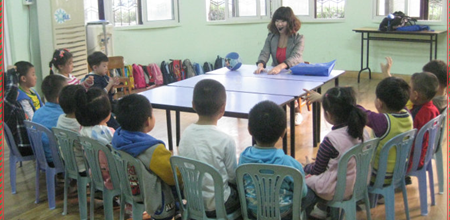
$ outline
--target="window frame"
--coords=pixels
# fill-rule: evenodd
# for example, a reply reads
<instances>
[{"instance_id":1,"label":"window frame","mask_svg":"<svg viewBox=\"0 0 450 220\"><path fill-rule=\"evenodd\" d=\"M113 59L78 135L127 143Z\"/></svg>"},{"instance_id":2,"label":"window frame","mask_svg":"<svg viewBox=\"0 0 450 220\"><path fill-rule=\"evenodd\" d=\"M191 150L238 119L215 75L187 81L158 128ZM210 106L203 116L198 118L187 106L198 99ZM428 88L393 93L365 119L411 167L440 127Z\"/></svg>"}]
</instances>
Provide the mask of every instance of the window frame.
<instances>
[{"instance_id":1,"label":"window frame","mask_svg":"<svg viewBox=\"0 0 450 220\"><path fill-rule=\"evenodd\" d=\"M207 17L209 10L206 6L206 2L205 3L206 23L210 25L221 24L249 23L266 23L270 21L273 13L277 8L282 6L282 0L265 0L266 4L271 6L266 8L266 16L241 17L234 17L230 18L229 11L229 1L239 1L237 0L225 0L225 19L221 20L209 21ZM344 22L346 16L344 15L344 18L316 18L316 0L308 0L309 6L309 15L296 15L302 22L315 23L327 23ZM261 7L258 0L257 3L257 11L259 15L259 7ZM344 5L344 13L345 15L345 10L348 0L345 0ZM207 0L206 1L211 1Z\"/></svg>"},{"instance_id":2,"label":"window frame","mask_svg":"<svg viewBox=\"0 0 450 220\"><path fill-rule=\"evenodd\" d=\"M115 30L143 29L154 28L172 27L180 25L180 17L179 4L179 0L171 0L173 5L173 14L174 18L171 20L167 20L147 21L147 0L137 0L138 10L140 6L141 8L140 17L138 16L136 25L124 26L115 26L114 22L113 13L112 0L99 0L104 2L104 8L105 18L113 25Z\"/></svg>"},{"instance_id":3,"label":"window frame","mask_svg":"<svg viewBox=\"0 0 450 220\"><path fill-rule=\"evenodd\" d=\"M441 20L424 20L419 17L415 17L417 20L416 24L421 25L441 25L446 24L447 12L447 5L443 5L441 15ZM377 15L378 0L372 0L372 6L373 4L372 11L372 21L375 23L379 23L388 15ZM403 10L403 11L407 11L408 3L411 0L405 0L405 6ZM424 9L421 8L421 14ZM423 1L424 2L425 1L421 0L421 5ZM427 8L429 7L428 5Z\"/></svg>"}]
</instances>

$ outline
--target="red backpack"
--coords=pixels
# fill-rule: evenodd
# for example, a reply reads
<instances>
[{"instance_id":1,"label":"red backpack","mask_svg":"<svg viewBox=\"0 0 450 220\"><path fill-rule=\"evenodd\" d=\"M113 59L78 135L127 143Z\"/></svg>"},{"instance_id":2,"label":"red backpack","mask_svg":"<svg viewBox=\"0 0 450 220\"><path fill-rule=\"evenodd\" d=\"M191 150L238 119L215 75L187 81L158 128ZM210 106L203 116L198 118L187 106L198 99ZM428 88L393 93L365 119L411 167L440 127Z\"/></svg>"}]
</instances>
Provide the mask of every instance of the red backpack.
<instances>
[{"instance_id":1,"label":"red backpack","mask_svg":"<svg viewBox=\"0 0 450 220\"><path fill-rule=\"evenodd\" d=\"M161 71L158 65L154 63L147 65L147 69L151 77L150 82L156 83L154 84L158 86L160 85L163 85L163 76Z\"/></svg>"},{"instance_id":2,"label":"red backpack","mask_svg":"<svg viewBox=\"0 0 450 220\"><path fill-rule=\"evenodd\" d=\"M180 81L181 80L186 78L182 76L184 72L182 68L182 61L180 60L175 60L171 59L171 63L169 65L169 71L176 77L176 81Z\"/></svg>"},{"instance_id":3,"label":"red backpack","mask_svg":"<svg viewBox=\"0 0 450 220\"><path fill-rule=\"evenodd\" d=\"M143 68L142 70L142 66L134 64L133 65L133 73L135 88L140 89L140 88L144 88L146 87L146 83Z\"/></svg>"}]
</instances>

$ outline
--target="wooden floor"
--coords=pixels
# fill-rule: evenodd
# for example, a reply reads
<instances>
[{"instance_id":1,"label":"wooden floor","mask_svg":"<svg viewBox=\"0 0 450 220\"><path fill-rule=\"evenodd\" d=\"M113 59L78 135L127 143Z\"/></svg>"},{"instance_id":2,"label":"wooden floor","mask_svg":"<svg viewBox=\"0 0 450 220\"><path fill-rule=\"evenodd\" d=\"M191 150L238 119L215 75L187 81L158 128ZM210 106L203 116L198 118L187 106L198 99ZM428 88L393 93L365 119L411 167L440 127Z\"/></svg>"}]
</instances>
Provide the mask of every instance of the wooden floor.
<instances>
[{"instance_id":1,"label":"wooden floor","mask_svg":"<svg viewBox=\"0 0 450 220\"><path fill-rule=\"evenodd\" d=\"M65 216L61 216L63 205L63 183L57 186L56 210L48 210L47 198L45 186L45 174L40 174L41 186L40 203L34 204L35 178L35 166L34 162L24 162L22 168L18 168L17 173L17 194L13 195L11 193L9 170L9 150L5 147L4 156L4 194L5 219L79 219L78 203L77 194L72 194L69 198L69 213ZM435 174L436 206L430 206L430 196L428 200L429 212L428 216L421 216L419 198L417 178L413 178L413 184L407 186L410 215L412 219L447 219L447 187L448 173L445 168L445 190L444 195L438 195L437 178ZM312 143L312 114L303 107L302 112L304 119L302 124L296 128L296 159L301 162L305 162L305 156L314 157L317 152L317 148L313 148ZM237 157L247 147L251 144L251 137L248 133L247 128L247 119L241 119L229 118L223 117L218 124L219 128L230 135L235 139L237 146ZM340 77L340 86L353 86L358 94L358 102L369 109L375 110L374 105L375 94L374 92L379 80L375 79L370 80L366 79L362 79L360 84L357 84L355 78ZM155 128L150 134L157 138L162 140L167 143L167 138L165 112L161 110L155 109L154 112L157 122ZM181 127L182 131L189 125L197 120L197 115L190 113L181 113ZM396 193L396 219L405 219L404 209L401 193ZM385 214L384 205L381 205L371 210L372 219L385 219ZM96 205L95 214L95 219L103 219L103 211L100 200ZM326 134L331 130L331 126L322 120L321 134L322 138ZM365 212L362 211L357 213L358 219L365 219ZM324 86L322 90L324 92L335 84L330 83ZM447 151L444 149L444 163L447 168ZM120 209L116 208L114 214L115 218L118 219ZM276 146L281 148L281 141L279 141ZM174 154L178 154L175 148ZM172 128L176 127L173 123ZM175 117L174 112L172 117Z\"/></svg>"}]
</instances>

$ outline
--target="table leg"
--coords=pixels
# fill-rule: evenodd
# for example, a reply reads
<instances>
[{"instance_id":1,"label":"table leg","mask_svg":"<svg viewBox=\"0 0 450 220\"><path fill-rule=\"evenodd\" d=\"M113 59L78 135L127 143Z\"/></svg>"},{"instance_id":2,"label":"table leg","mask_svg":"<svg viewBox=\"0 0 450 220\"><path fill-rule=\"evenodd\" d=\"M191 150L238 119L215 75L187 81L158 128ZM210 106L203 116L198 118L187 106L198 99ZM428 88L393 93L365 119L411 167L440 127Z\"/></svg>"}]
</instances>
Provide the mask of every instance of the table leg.
<instances>
[{"instance_id":1,"label":"table leg","mask_svg":"<svg viewBox=\"0 0 450 220\"><path fill-rule=\"evenodd\" d=\"M365 70L368 70L369 72L369 79L371 79L371 70L369 67L369 33L367 33L367 37L368 38L364 38L364 32L361 32L361 51L360 70L358 73L358 84L360 81L360 77L361 73ZM366 47L366 65L364 68L364 41L365 39L367 40Z\"/></svg>"},{"instance_id":2,"label":"table leg","mask_svg":"<svg viewBox=\"0 0 450 220\"><path fill-rule=\"evenodd\" d=\"M430 35L430 42L429 40L430 44L430 62L432 60L433 56L432 57L433 53L433 35Z\"/></svg>"},{"instance_id":3,"label":"table leg","mask_svg":"<svg viewBox=\"0 0 450 220\"><path fill-rule=\"evenodd\" d=\"M435 35L435 42L434 55L434 59L437 59L437 49L438 39L438 35Z\"/></svg>"},{"instance_id":4,"label":"table leg","mask_svg":"<svg viewBox=\"0 0 450 220\"><path fill-rule=\"evenodd\" d=\"M336 77L335 80L335 87L338 87L339 85L339 77Z\"/></svg>"},{"instance_id":5,"label":"table leg","mask_svg":"<svg viewBox=\"0 0 450 220\"><path fill-rule=\"evenodd\" d=\"M286 132L282 139L283 145L282 143L284 153L287 154L287 132ZM286 113L286 105L284 105L283 108ZM252 137L252 142L254 145L254 141L255 142L253 138ZM286 117L287 119L287 114Z\"/></svg>"},{"instance_id":6,"label":"table leg","mask_svg":"<svg viewBox=\"0 0 450 220\"><path fill-rule=\"evenodd\" d=\"M370 33L367 33L367 37L366 50L366 68L368 69L369 73L369 79L371 79L371 69L369 67L369 52L370 36L369 38Z\"/></svg>"},{"instance_id":7,"label":"table leg","mask_svg":"<svg viewBox=\"0 0 450 220\"><path fill-rule=\"evenodd\" d=\"M168 140L169 150L173 150L172 132L171 123L171 114L170 110L166 109L166 114L167 128Z\"/></svg>"},{"instance_id":8,"label":"table leg","mask_svg":"<svg viewBox=\"0 0 450 220\"><path fill-rule=\"evenodd\" d=\"M181 134L180 129L181 129L180 126L180 111L176 111L175 114L176 112L176 146L179 146L180 138L180 132Z\"/></svg>"},{"instance_id":9,"label":"table leg","mask_svg":"<svg viewBox=\"0 0 450 220\"><path fill-rule=\"evenodd\" d=\"M295 135L296 137L295 128L295 102L298 98L296 97L290 104L290 120L291 142L290 146L291 150L290 156L291 155L294 159L295 157ZM300 108L300 103L298 103L298 104Z\"/></svg>"},{"instance_id":10,"label":"table leg","mask_svg":"<svg viewBox=\"0 0 450 220\"><path fill-rule=\"evenodd\" d=\"M313 117L313 147L316 147L317 145L320 141L320 136L321 128L320 130L321 124L321 107L320 102L314 102L313 105L313 111L312 109ZM321 93L321 89L320 86L317 90L318 93Z\"/></svg>"}]
</instances>

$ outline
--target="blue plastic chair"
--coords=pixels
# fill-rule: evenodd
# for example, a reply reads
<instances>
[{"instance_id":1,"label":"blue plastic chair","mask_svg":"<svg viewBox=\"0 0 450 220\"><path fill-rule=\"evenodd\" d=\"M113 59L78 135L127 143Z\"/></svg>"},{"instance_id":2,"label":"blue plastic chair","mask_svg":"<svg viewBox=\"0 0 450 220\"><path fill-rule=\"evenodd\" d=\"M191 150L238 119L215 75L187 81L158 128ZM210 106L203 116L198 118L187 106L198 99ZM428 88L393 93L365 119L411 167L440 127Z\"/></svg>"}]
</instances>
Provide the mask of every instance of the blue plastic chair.
<instances>
[{"instance_id":1,"label":"blue plastic chair","mask_svg":"<svg viewBox=\"0 0 450 220\"><path fill-rule=\"evenodd\" d=\"M281 219L280 210L280 189L285 178L289 177L292 178L293 184L292 216L292 219L300 219L301 214L300 210L302 199L302 195L304 178L300 172L300 171L294 168L285 166L269 164L257 164L254 163L250 164L245 164L238 167L236 171L236 179L240 200L243 219L246 220L252 219L248 212L244 179L251 180L256 194L257 204L257 219L277 220ZM303 219L306 219L305 213L303 212Z\"/></svg>"},{"instance_id":2,"label":"blue plastic chair","mask_svg":"<svg viewBox=\"0 0 450 220\"><path fill-rule=\"evenodd\" d=\"M434 156L433 158L435 159L437 172L438 178L439 194L443 194L444 192L444 168L442 150L442 142L444 138L445 134L445 130L447 119L447 107L441 114L439 138Z\"/></svg>"},{"instance_id":3,"label":"blue plastic chair","mask_svg":"<svg viewBox=\"0 0 450 220\"><path fill-rule=\"evenodd\" d=\"M341 210L342 208L347 219L356 219L356 203L363 199L365 203L367 219L371 219L369 204L368 187L368 176L370 172L369 168L374 149L378 146L379 138L375 138L356 145L344 153L339 160L338 165L338 173L334 198L326 204L332 208L332 219L339 219L343 214ZM356 179L351 198L344 198L346 186L347 169L347 165L353 157L356 161Z\"/></svg>"},{"instance_id":4,"label":"blue plastic chair","mask_svg":"<svg viewBox=\"0 0 450 220\"><path fill-rule=\"evenodd\" d=\"M121 191L120 202L121 200L120 207L120 219L124 220L125 215L124 211L125 203L131 204L133 209L132 208L133 219L138 220L142 220L142 215L145 210L143 201L144 201L142 194L135 195L140 198L140 202L136 201L132 193L131 188L132 186L128 178L128 167L134 167L136 173L138 177L138 184L142 185L140 181L142 179L141 175L142 171L139 165L141 162L134 158L130 155L124 152L112 150L112 153L115 159L117 170L119 175Z\"/></svg>"},{"instance_id":5,"label":"blue plastic chair","mask_svg":"<svg viewBox=\"0 0 450 220\"><path fill-rule=\"evenodd\" d=\"M4 127L6 142L9 148L10 154L9 160L10 170L10 181L12 192L12 194L16 194L16 163L19 162L20 164L19 168L20 167L22 166L22 161L27 161L34 160L35 156L34 155L24 156L21 155L18 149L11 131L7 125L6 123L3 123Z\"/></svg>"},{"instance_id":6,"label":"blue plastic chair","mask_svg":"<svg viewBox=\"0 0 450 220\"><path fill-rule=\"evenodd\" d=\"M420 197L421 215L425 216L428 214L427 193L427 171L428 175L431 197L431 205L435 205L434 184L432 163L431 162L432 157L435 151L436 145L438 141L440 129L440 123L441 117L440 115L435 118L431 120L422 127L417 134L414 145L414 152L412 160L412 166L411 170L406 175L413 176L417 176L419 183L419 191ZM424 160L423 167L419 167L419 163L422 151L422 144L424 141L424 135L428 133L428 146Z\"/></svg>"},{"instance_id":7,"label":"blue plastic chair","mask_svg":"<svg viewBox=\"0 0 450 220\"><path fill-rule=\"evenodd\" d=\"M54 134L58 141L63 159L65 167L64 197L64 204L63 215L67 215L67 203L68 189L70 184L69 179L77 179L77 185L79 206L80 218L83 219L87 219L87 193L86 189L88 184L90 180L89 176L82 176L80 175L77 163L75 159L74 148L74 143L79 143L79 137L78 133L69 130L58 128L51 128ZM84 167L88 167L87 165Z\"/></svg>"},{"instance_id":8,"label":"blue plastic chair","mask_svg":"<svg viewBox=\"0 0 450 220\"><path fill-rule=\"evenodd\" d=\"M36 196L35 203L39 203L39 177L40 171L44 171L46 173L47 195L50 209L55 209L55 189L56 181L55 177L57 173L63 173L65 169L60 157L57 143L53 133L48 129L42 125L29 121L24 120L24 124L27 130L28 135L36 160L36 176L35 180L36 186ZM42 135L44 134L48 136L49 142L49 147L50 147L53 160L54 167L50 167L46 159L43 147L42 140Z\"/></svg>"},{"instance_id":9,"label":"blue plastic chair","mask_svg":"<svg viewBox=\"0 0 450 220\"><path fill-rule=\"evenodd\" d=\"M385 205L386 219L395 220L395 189L401 187L403 195L406 217L408 220L410 219L409 212L405 179L407 160L415 137L416 129L414 129L409 131L399 134L387 142L385 144L380 151L379 164L376 177L373 186L369 186L369 191L371 198L371 204L375 206L379 193L385 198ZM391 184L384 186L385 181L388 159L389 153L392 148L395 148L396 154L395 164Z\"/></svg>"},{"instance_id":10,"label":"blue plastic chair","mask_svg":"<svg viewBox=\"0 0 450 220\"><path fill-rule=\"evenodd\" d=\"M90 190L91 194L90 199L90 211L91 219L94 219L94 192L97 190L102 191L103 197L103 204L105 216L105 219L113 219L113 198L120 195L121 193L120 183L116 167L115 161L111 153L111 149L107 146L101 143L96 140L86 137L79 136L79 139L81 144L84 148L89 167L91 170L91 181ZM99 153L101 150L106 156L113 189L110 190L105 187L103 178L99 161Z\"/></svg>"},{"instance_id":11,"label":"blue plastic chair","mask_svg":"<svg viewBox=\"0 0 450 220\"><path fill-rule=\"evenodd\" d=\"M176 174L178 169L181 174L184 185L184 194L187 201L186 205L181 205L182 217L184 220L191 219L218 219L222 220L231 219L238 219L241 215L241 208L232 213L227 215L224 204L223 183L222 177L216 169L210 165L205 163L179 156L172 156L170 160L174 175L179 202L179 204L183 204L180 183ZM211 176L214 182L215 192L216 218L209 218L206 216L202 193L203 180L206 173Z\"/></svg>"}]
</instances>

